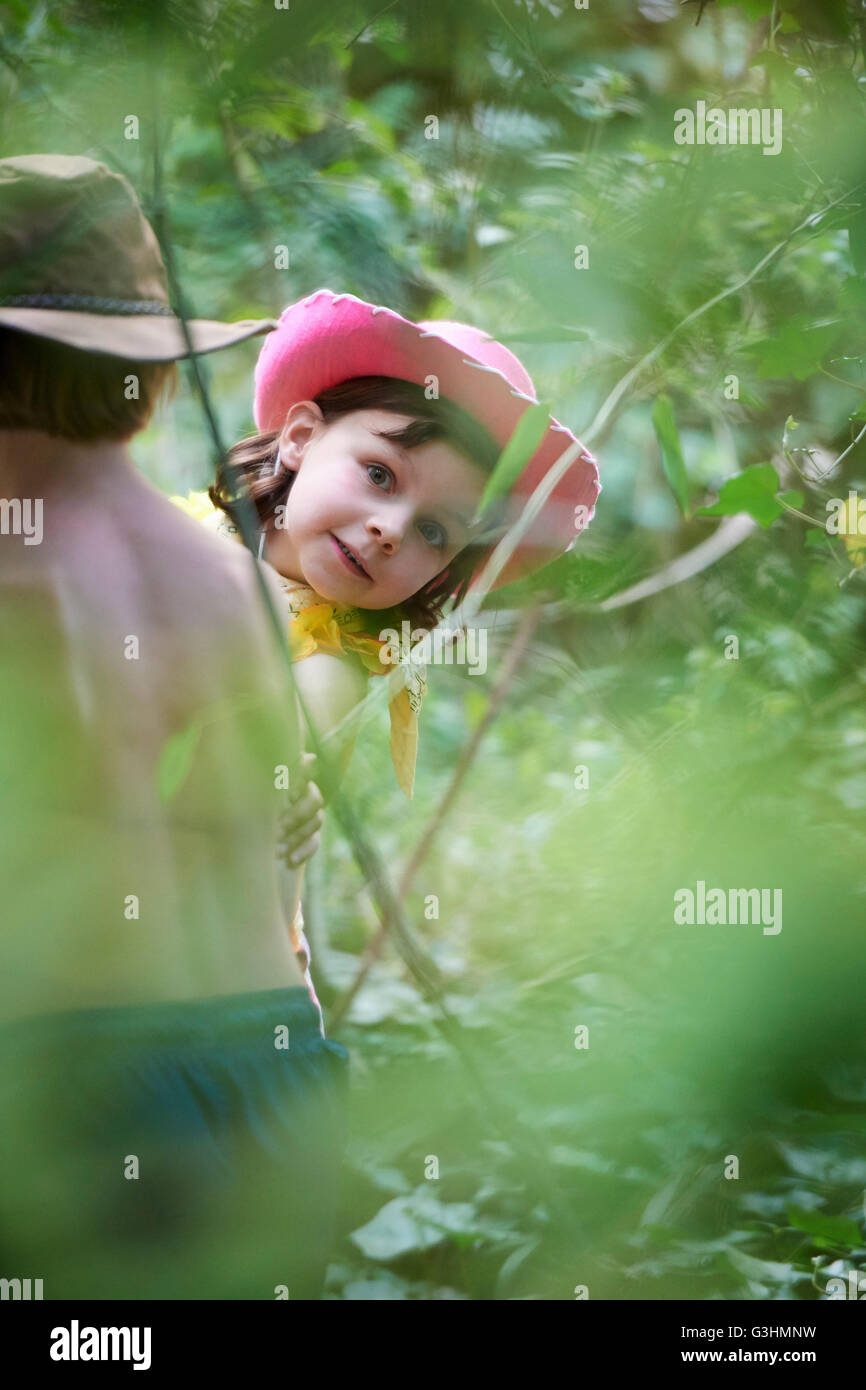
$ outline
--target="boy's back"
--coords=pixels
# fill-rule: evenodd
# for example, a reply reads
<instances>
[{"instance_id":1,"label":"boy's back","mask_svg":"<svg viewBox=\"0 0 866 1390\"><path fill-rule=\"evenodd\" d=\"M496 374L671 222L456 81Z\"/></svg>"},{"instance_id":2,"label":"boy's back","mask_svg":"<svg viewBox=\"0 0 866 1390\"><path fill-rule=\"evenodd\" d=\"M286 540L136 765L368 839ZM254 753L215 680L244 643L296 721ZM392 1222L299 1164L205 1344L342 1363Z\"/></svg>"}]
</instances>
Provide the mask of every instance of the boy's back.
<instances>
[{"instance_id":1,"label":"boy's back","mask_svg":"<svg viewBox=\"0 0 866 1390\"><path fill-rule=\"evenodd\" d=\"M24 432L0 432L0 490L10 497L29 466L30 494L43 500L43 540L38 546L7 534L0 545L0 633L5 699L0 709L3 915L0 1038L0 1275L44 1279L46 1298L230 1298L317 1297L324 1280L344 1139L346 1051L320 1035L318 1019L292 951L275 876L276 766L293 762L297 732L285 718L286 688L247 552L209 534L141 480L113 449L75 446ZM71 490L60 461L87 471Z\"/></svg>"},{"instance_id":2,"label":"boy's back","mask_svg":"<svg viewBox=\"0 0 866 1390\"><path fill-rule=\"evenodd\" d=\"M14 968L4 972L0 1015L155 998L180 998L301 983L280 907L275 870L276 766L291 765L296 746L285 685L248 554L206 533L136 475L119 445L74 445L26 431L0 433L0 482L5 496L41 498L43 537L38 546L8 534L0 544L0 603L7 728L4 732L4 824L8 827L4 948ZM15 874L29 860L39 873Z\"/></svg>"}]
</instances>

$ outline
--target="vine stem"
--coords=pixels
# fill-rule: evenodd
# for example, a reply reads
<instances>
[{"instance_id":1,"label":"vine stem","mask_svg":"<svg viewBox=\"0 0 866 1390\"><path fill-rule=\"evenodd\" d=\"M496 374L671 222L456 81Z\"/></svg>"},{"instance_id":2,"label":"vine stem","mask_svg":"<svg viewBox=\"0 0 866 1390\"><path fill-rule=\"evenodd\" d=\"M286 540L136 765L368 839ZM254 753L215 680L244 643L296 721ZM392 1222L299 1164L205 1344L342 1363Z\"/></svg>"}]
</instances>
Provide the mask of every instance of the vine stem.
<instances>
[{"instance_id":1,"label":"vine stem","mask_svg":"<svg viewBox=\"0 0 866 1390\"><path fill-rule=\"evenodd\" d=\"M821 480L826 477L837 468L859 443L866 434L866 423L855 438L827 469L818 475Z\"/></svg>"},{"instance_id":2,"label":"vine stem","mask_svg":"<svg viewBox=\"0 0 866 1390\"><path fill-rule=\"evenodd\" d=\"M792 505L783 501L781 497L776 498L787 511L810 524L818 527L826 530L825 523L804 513Z\"/></svg>"}]
</instances>

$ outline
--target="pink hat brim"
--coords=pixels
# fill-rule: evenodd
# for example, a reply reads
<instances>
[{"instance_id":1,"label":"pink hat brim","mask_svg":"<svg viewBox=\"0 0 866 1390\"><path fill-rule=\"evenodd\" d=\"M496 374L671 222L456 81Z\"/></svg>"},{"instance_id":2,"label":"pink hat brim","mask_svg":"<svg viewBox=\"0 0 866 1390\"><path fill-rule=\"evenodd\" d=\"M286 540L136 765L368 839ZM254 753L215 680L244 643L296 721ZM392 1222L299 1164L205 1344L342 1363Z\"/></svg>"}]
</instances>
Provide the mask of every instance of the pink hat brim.
<instances>
[{"instance_id":1,"label":"pink hat brim","mask_svg":"<svg viewBox=\"0 0 866 1390\"><path fill-rule=\"evenodd\" d=\"M255 372L255 422L261 432L280 429L293 402L309 399L349 378L374 375L394 377L424 385L431 374L437 378L439 394L471 413L503 449L535 395L515 386L532 387L531 380L518 360L501 344L467 325L440 324L456 341L450 342L436 332L436 324L413 323L386 307L372 305L354 296L321 289L289 306L263 344ZM493 585L497 589L535 570L568 549L591 518L601 486L594 457L579 444L581 451L551 494L542 511ZM577 437L551 416L548 430L509 493L519 501L527 498Z\"/></svg>"}]
</instances>

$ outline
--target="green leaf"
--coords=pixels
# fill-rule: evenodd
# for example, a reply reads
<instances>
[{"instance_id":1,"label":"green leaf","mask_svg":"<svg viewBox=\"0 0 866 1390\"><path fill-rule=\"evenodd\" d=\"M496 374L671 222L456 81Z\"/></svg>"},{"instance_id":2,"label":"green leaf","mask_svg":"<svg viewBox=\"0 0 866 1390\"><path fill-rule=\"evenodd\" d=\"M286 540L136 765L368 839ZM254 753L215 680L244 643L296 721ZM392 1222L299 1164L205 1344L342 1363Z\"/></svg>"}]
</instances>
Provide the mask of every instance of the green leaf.
<instances>
[{"instance_id":1,"label":"green leaf","mask_svg":"<svg viewBox=\"0 0 866 1390\"><path fill-rule=\"evenodd\" d=\"M802 98L802 84L795 76L795 63L787 58L781 50L762 48L750 59L748 67L764 67L769 83L769 92L784 108Z\"/></svg>"},{"instance_id":2,"label":"green leaf","mask_svg":"<svg viewBox=\"0 0 866 1390\"><path fill-rule=\"evenodd\" d=\"M441 1203L432 1195L425 1197L415 1194L393 1199L384 1205L370 1221L353 1232L349 1238L369 1260L389 1261L415 1251L427 1250L447 1240L449 1236L472 1233L477 1214L472 1203Z\"/></svg>"},{"instance_id":3,"label":"green leaf","mask_svg":"<svg viewBox=\"0 0 866 1390\"><path fill-rule=\"evenodd\" d=\"M681 512L687 520L691 516L689 483L682 452L671 400L667 395L662 394L658 397L652 412L652 420L661 451L664 471L676 499Z\"/></svg>"},{"instance_id":4,"label":"green leaf","mask_svg":"<svg viewBox=\"0 0 866 1390\"><path fill-rule=\"evenodd\" d=\"M799 510L804 506L804 494L798 490L789 490L778 494L779 501Z\"/></svg>"},{"instance_id":5,"label":"green leaf","mask_svg":"<svg viewBox=\"0 0 866 1390\"><path fill-rule=\"evenodd\" d=\"M786 1209L790 1224L796 1229L831 1242L834 1247L840 1247L858 1249L863 1247L866 1242L856 1222L848 1218L831 1216L790 1205Z\"/></svg>"},{"instance_id":6,"label":"green leaf","mask_svg":"<svg viewBox=\"0 0 866 1390\"><path fill-rule=\"evenodd\" d=\"M168 803L179 791L189 772L203 729L199 723L193 723L167 739L161 751L157 774L159 796L163 804Z\"/></svg>"},{"instance_id":7,"label":"green leaf","mask_svg":"<svg viewBox=\"0 0 866 1390\"><path fill-rule=\"evenodd\" d=\"M805 547L811 549L829 549L836 548L839 544L839 538L831 535L822 529L813 528L807 531L805 539Z\"/></svg>"},{"instance_id":8,"label":"green leaf","mask_svg":"<svg viewBox=\"0 0 866 1390\"><path fill-rule=\"evenodd\" d=\"M828 350L839 335L841 325L837 322L826 324L815 324L807 314L797 314L782 323L775 334L750 345L743 350L757 359L757 375L759 380L792 377L797 380L804 380L819 368Z\"/></svg>"},{"instance_id":9,"label":"green leaf","mask_svg":"<svg viewBox=\"0 0 866 1390\"><path fill-rule=\"evenodd\" d=\"M534 1252L541 1242L539 1236L534 1236L525 1241L510 1253L500 1269L497 1279L496 1288L496 1297L501 1298L513 1282L515 1276L520 1267Z\"/></svg>"},{"instance_id":10,"label":"green leaf","mask_svg":"<svg viewBox=\"0 0 866 1390\"><path fill-rule=\"evenodd\" d=\"M753 465L726 481L721 487L718 501L711 506L696 509L696 515L713 516L732 515L746 511L760 526L768 528L784 509L777 496L780 481L774 468L768 463Z\"/></svg>"},{"instance_id":11,"label":"green leaf","mask_svg":"<svg viewBox=\"0 0 866 1390\"><path fill-rule=\"evenodd\" d=\"M547 404L537 403L529 406L520 419L486 484L479 506L477 515L481 516L497 497L507 494L538 447L548 427L550 411Z\"/></svg>"},{"instance_id":12,"label":"green leaf","mask_svg":"<svg viewBox=\"0 0 866 1390\"><path fill-rule=\"evenodd\" d=\"M752 1280L764 1281L771 1285L776 1282L785 1283L797 1282L809 1278L808 1274L795 1269L792 1265L780 1262L767 1261L755 1258L737 1249L730 1249L727 1253L727 1257L737 1270Z\"/></svg>"}]
</instances>

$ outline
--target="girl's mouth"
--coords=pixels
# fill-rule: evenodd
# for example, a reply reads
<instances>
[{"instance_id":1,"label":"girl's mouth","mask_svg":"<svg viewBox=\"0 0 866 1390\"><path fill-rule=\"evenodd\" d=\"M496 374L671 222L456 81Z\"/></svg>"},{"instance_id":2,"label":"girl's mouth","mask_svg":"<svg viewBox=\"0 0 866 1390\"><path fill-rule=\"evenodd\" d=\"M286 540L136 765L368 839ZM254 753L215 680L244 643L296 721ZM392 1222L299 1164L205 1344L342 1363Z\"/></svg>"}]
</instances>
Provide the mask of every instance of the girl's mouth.
<instances>
[{"instance_id":1,"label":"girl's mouth","mask_svg":"<svg viewBox=\"0 0 866 1390\"><path fill-rule=\"evenodd\" d=\"M349 549L331 533L329 533L335 548L343 563L349 571L355 575L369 580L371 577Z\"/></svg>"}]
</instances>

